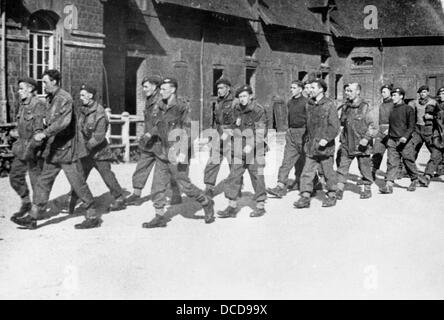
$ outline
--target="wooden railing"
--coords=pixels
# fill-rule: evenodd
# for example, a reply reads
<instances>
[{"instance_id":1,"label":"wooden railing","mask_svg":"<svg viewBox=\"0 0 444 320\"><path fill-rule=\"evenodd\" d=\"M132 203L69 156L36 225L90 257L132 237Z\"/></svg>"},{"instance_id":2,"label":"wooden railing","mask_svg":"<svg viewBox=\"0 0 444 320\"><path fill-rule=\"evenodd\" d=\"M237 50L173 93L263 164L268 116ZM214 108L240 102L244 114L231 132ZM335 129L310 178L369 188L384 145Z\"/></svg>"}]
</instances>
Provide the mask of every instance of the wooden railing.
<instances>
[{"instance_id":1,"label":"wooden railing","mask_svg":"<svg viewBox=\"0 0 444 320\"><path fill-rule=\"evenodd\" d=\"M130 148L138 145L137 136L130 136L130 128L132 123L144 123L144 118L140 116L131 115L127 112L123 112L121 115L113 114L111 113L111 109L107 108L106 111L110 124L107 134L107 138L110 143L110 148L123 148L124 152L123 158L125 163L130 161ZM121 135L112 135L112 125L121 125ZM121 143L112 143L112 140L120 140Z\"/></svg>"}]
</instances>

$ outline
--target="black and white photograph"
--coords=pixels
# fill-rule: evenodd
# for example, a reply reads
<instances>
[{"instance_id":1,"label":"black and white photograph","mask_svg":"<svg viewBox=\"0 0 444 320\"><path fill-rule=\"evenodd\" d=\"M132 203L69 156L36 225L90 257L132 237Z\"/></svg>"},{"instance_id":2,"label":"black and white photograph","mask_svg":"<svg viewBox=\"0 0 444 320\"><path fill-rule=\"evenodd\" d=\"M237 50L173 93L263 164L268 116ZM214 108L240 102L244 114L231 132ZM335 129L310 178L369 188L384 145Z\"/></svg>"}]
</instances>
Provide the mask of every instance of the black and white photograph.
<instances>
[{"instance_id":1,"label":"black and white photograph","mask_svg":"<svg viewBox=\"0 0 444 320\"><path fill-rule=\"evenodd\" d=\"M169 311L179 317L273 316L266 300L444 300L444 0L0 0L0 300L82 300L266 301L257 304L225 303L216 308L180 303Z\"/></svg>"}]
</instances>

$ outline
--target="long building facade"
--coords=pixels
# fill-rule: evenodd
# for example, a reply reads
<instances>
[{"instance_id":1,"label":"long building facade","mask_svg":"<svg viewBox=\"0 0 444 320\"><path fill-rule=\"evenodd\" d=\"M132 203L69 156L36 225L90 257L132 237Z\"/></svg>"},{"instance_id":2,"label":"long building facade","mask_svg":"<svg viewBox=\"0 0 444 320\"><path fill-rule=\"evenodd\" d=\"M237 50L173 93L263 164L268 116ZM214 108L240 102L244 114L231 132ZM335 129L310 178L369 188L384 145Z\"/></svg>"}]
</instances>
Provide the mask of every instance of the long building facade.
<instances>
[{"instance_id":1,"label":"long building facade","mask_svg":"<svg viewBox=\"0 0 444 320\"><path fill-rule=\"evenodd\" d=\"M146 75L175 76L179 82L179 94L189 99L192 119L199 122L204 129L210 125L212 116L210 106L215 97L215 82L221 77L229 77L235 87L248 83L253 86L257 100L267 108L270 125L284 130L285 109L284 102L289 96L289 87L292 80L304 80L310 77L322 77L329 83L329 96L341 102L343 96L343 84L354 81L362 84L364 97L373 104L379 104L379 86L388 83L406 87L408 99L416 98L416 89L422 84L429 84L433 92L444 83L444 12L442 0L407 0L403 1L365 0L106 0L73 0L69 1L33 0L2 0L6 23L5 49L1 77L2 85L0 122L13 122L16 81L21 76L32 76L38 79L45 68L52 67L61 69L63 74L63 87L75 94L83 82L93 83L98 88L102 102L116 113L143 114L144 102L140 82Z\"/></svg>"}]
</instances>

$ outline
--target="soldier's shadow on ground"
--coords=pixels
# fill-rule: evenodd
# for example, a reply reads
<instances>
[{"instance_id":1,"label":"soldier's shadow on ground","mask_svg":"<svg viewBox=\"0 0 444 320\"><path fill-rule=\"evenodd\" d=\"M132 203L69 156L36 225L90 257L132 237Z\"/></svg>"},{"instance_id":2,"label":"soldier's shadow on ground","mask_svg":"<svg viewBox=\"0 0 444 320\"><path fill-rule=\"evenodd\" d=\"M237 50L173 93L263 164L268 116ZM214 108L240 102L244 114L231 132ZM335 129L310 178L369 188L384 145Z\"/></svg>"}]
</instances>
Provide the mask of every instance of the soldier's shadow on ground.
<instances>
[{"instance_id":1,"label":"soldier's shadow on ground","mask_svg":"<svg viewBox=\"0 0 444 320\"><path fill-rule=\"evenodd\" d=\"M187 196L182 196L182 204L172 206L168 209L165 215L168 219L173 219L174 217L179 215L187 219L201 220L205 218L203 214L199 215L197 213L202 210L202 206L196 201L186 197ZM249 192L244 192L241 197L238 201L238 210L240 211L242 208L247 207L254 209L256 204L253 198L255 196ZM217 185L214 190L214 198L218 196L223 196L224 191L225 181L223 181ZM218 209L217 211L215 207L215 213L217 213ZM228 206L228 199L227 204Z\"/></svg>"},{"instance_id":2,"label":"soldier's shadow on ground","mask_svg":"<svg viewBox=\"0 0 444 320\"><path fill-rule=\"evenodd\" d=\"M79 200L79 202L76 207L74 214L70 214L61 212L61 208L66 208L69 200L69 195L66 194L54 199L49 202L47 211L41 218L41 220L48 220L38 226L38 228L42 228L51 225L62 223L71 219L77 218L86 215L86 210L83 206ZM96 212L98 217L101 217L111 213L118 213L118 211L114 212L111 212L108 210L114 199L109 192L95 198L96 205ZM146 197L142 198L143 203L151 200L151 195ZM125 197L131 194L125 190L124 193Z\"/></svg>"}]
</instances>

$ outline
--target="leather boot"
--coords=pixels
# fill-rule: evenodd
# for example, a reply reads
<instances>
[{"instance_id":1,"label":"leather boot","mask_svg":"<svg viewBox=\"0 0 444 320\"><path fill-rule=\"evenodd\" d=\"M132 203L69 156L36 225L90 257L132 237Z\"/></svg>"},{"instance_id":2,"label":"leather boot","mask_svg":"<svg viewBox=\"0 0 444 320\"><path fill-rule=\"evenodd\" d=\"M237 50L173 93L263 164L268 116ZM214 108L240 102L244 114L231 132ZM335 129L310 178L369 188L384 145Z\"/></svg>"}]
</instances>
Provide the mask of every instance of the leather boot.
<instances>
[{"instance_id":1,"label":"leather boot","mask_svg":"<svg viewBox=\"0 0 444 320\"><path fill-rule=\"evenodd\" d=\"M301 196L301 197L298 201L294 203L294 207L298 209L310 208L311 200L309 197Z\"/></svg>"},{"instance_id":2,"label":"leather boot","mask_svg":"<svg viewBox=\"0 0 444 320\"><path fill-rule=\"evenodd\" d=\"M24 204L23 202L18 212L14 213L11 219L15 219L24 217L31 209L32 208L32 204L29 202L25 202Z\"/></svg>"},{"instance_id":3,"label":"leather boot","mask_svg":"<svg viewBox=\"0 0 444 320\"><path fill-rule=\"evenodd\" d=\"M205 222L206 224L210 224L214 222L215 220L214 205L214 201L210 199L209 199L207 204L204 206L203 207L204 213L205 211Z\"/></svg>"},{"instance_id":4,"label":"leather boot","mask_svg":"<svg viewBox=\"0 0 444 320\"><path fill-rule=\"evenodd\" d=\"M360 199L370 199L372 196L371 185L363 185L361 186L360 195Z\"/></svg>"}]
</instances>

